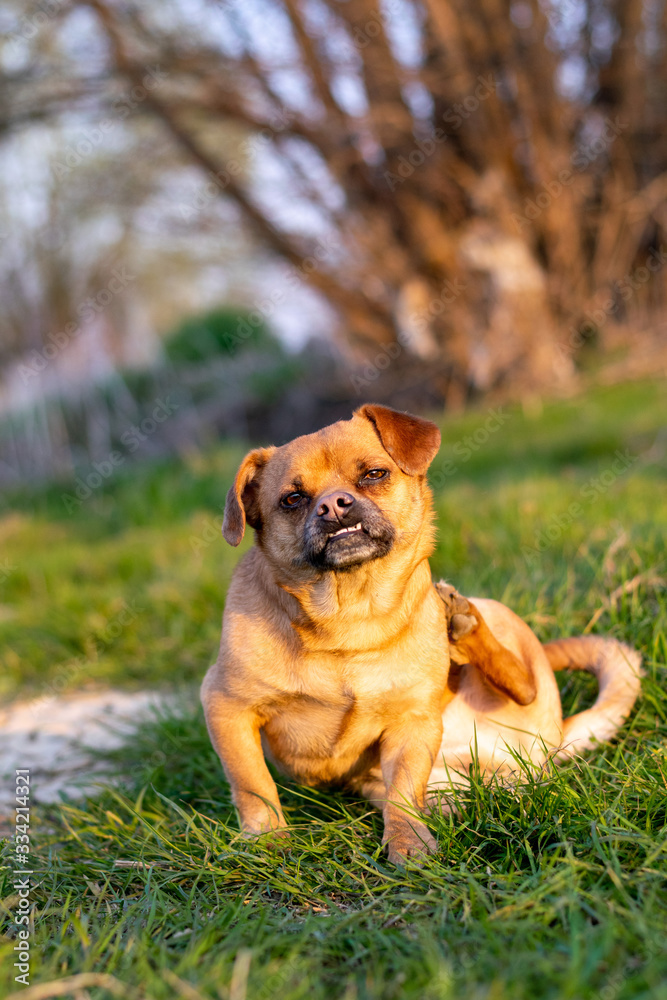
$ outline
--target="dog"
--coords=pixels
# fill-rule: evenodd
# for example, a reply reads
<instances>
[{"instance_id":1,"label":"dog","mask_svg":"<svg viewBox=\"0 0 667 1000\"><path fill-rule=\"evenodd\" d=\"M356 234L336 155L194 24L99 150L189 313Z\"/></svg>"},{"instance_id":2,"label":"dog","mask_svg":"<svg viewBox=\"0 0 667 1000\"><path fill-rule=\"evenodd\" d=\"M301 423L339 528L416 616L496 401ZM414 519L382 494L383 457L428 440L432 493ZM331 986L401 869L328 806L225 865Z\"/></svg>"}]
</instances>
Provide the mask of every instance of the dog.
<instances>
[{"instance_id":1,"label":"dog","mask_svg":"<svg viewBox=\"0 0 667 1000\"><path fill-rule=\"evenodd\" d=\"M204 678L201 694L209 735L222 763L244 834L286 835L285 819L267 760L281 773L307 786L342 786L369 799L384 815L383 841L390 861L398 865L436 850L436 843L424 820L424 812L466 780L474 753L482 773L516 780L518 754L539 768L550 754L566 757L613 735L632 707L639 690L639 655L620 643L595 637L561 640L543 646L522 619L494 600L464 598L444 582L434 585L428 560L434 548L434 513L426 473L441 444L435 423L379 405L365 404L350 417L279 447L253 449L243 460L226 500L222 535L233 547L240 544L247 525L255 530L255 544L235 568L225 607L219 656ZM554 670L564 668L592 670L601 684L594 707L564 722Z\"/></svg>"}]
</instances>

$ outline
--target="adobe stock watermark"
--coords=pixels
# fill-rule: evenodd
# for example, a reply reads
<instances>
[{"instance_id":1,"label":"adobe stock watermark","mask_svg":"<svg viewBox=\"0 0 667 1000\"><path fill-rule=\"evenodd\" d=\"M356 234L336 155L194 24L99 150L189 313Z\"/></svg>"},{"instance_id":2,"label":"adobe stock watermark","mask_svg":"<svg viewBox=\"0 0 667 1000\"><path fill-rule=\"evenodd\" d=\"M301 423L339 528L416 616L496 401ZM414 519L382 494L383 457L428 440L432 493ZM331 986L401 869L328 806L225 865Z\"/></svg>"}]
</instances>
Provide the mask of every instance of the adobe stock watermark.
<instances>
[{"instance_id":1,"label":"adobe stock watermark","mask_svg":"<svg viewBox=\"0 0 667 1000\"><path fill-rule=\"evenodd\" d=\"M53 20L59 12L67 6L66 0L40 0L31 16L22 16L19 28L8 37L11 42L28 41L34 38L43 26Z\"/></svg>"},{"instance_id":2,"label":"adobe stock watermark","mask_svg":"<svg viewBox=\"0 0 667 1000\"><path fill-rule=\"evenodd\" d=\"M299 963L299 956L291 956L281 964L280 968L275 971L268 973L262 977L262 982L256 995L259 1000L272 1000L283 993L292 980L297 981L299 977L300 968Z\"/></svg>"},{"instance_id":3,"label":"adobe stock watermark","mask_svg":"<svg viewBox=\"0 0 667 1000\"><path fill-rule=\"evenodd\" d=\"M541 5L543 11L549 24L553 29L562 26L571 16L573 12L578 12L578 0L557 0L557 2L549 4L549 6Z\"/></svg>"},{"instance_id":4,"label":"adobe stock watermark","mask_svg":"<svg viewBox=\"0 0 667 1000\"><path fill-rule=\"evenodd\" d=\"M148 97L150 93L162 84L168 74L156 66L147 71L140 84L135 85L127 94L117 98L112 106L112 116L104 118L94 126L82 128L78 138L67 146L59 159L52 161L51 168L56 178L61 179L69 175L103 144L105 138L118 124L126 118Z\"/></svg>"},{"instance_id":5,"label":"adobe stock watermark","mask_svg":"<svg viewBox=\"0 0 667 1000\"><path fill-rule=\"evenodd\" d=\"M303 259L298 267L294 266L289 268L280 287L276 288L262 301L254 304L254 307L247 317L239 319L236 330L224 336L223 341L231 356L254 335L273 314L275 310L285 299L288 292L299 288L304 282L306 277L314 271L328 256L332 250L337 250L340 246L340 238L335 234L331 234L317 241L315 250Z\"/></svg>"},{"instance_id":6,"label":"adobe stock watermark","mask_svg":"<svg viewBox=\"0 0 667 1000\"><path fill-rule=\"evenodd\" d=\"M179 212L182 218L188 221L197 217L210 202L224 192L235 177L242 175L245 169L244 159L253 155L263 147L269 144L274 137L287 129L296 116L293 112L286 110L276 115L270 123L257 131L239 144L236 156L229 159L219 171L207 173L206 179L198 186L194 195L187 203L180 205Z\"/></svg>"},{"instance_id":7,"label":"adobe stock watermark","mask_svg":"<svg viewBox=\"0 0 667 1000\"><path fill-rule=\"evenodd\" d=\"M486 446L491 438L504 427L511 418L511 414L503 406L488 411L485 420L472 432L464 436L453 445L452 451L461 464L468 462L478 451ZM460 466L448 459L436 469L429 471L429 484L436 489L442 488L449 479L460 471Z\"/></svg>"},{"instance_id":8,"label":"adobe stock watermark","mask_svg":"<svg viewBox=\"0 0 667 1000\"><path fill-rule=\"evenodd\" d=\"M419 334L427 331L432 321L446 311L467 288L467 284L456 278L446 280L441 287L438 294L431 298L426 308L418 313L411 322L412 331L403 331L399 336L397 341L383 347L357 372L352 373L350 379L353 387L358 394L366 389L408 349Z\"/></svg>"},{"instance_id":9,"label":"adobe stock watermark","mask_svg":"<svg viewBox=\"0 0 667 1000\"><path fill-rule=\"evenodd\" d=\"M6 582L18 568L16 564L11 563L6 557L0 563L0 585Z\"/></svg>"},{"instance_id":10,"label":"adobe stock watermark","mask_svg":"<svg viewBox=\"0 0 667 1000\"><path fill-rule=\"evenodd\" d=\"M205 520L204 528L197 533L190 535L189 540L190 548L195 555L199 554L213 543L220 540L222 521L224 514L224 504L219 508L220 512L219 518L209 517Z\"/></svg>"},{"instance_id":11,"label":"adobe stock watermark","mask_svg":"<svg viewBox=\"0 0 667 1000\"><path fill-rule=\"evenodd\" d=\"M136 276L129 273L125 265L120 265L112 270L112 276L105 287L92 296L83 301L77 308L76 312L80 322L70 322L61 330L47 335L47 343L39 350L34 349L29 356L29 360L19 366L18 373L24 384L28 384L31 379L39 376L58 355L62 353L81 332L85 324L103 312L115 297L119 294L131 283L136 280Z\"/></svg>"},{"instance_id":12,"label":"adobe stock watermark","mask_svg":"<svg viewBox=\"0 0 667 1000\"><path fill-rule=\"evenodd\" d=\"M597 993L593 994L591 1000L615 1000L629 981L639 974L641 964L634 955L625 962L621 970L611 975L607 980L605 984ZM647 961L662 953L663 949L654 942L649 942L644 944Z\"/></svg>"},{"instance_id":13,"label":"adobe stock watermark","mask_svg":"<svg viewBox=\"0 0 667 1000\"><path fill-rule=\"evenodd\" d=\"M566 529L583 515L586 508L591 506L604 496L619 478L627 473L638 460L640 456L631 454L627 449L624 451L616 450L614 460L608 468L600 474L589 478L579 491L580 499L569 504L566 510L552 516L546 525L535 532L533 545L521 545L521 552L528 563L533 562L546 550L558 542Z\"/></svg>"},{"instance_id":14,"label":"adobe stock watermark","mask_svg":"<svg viewBox=\"0 0 667 1000\"><path fill-rule=\"evenodd\" d=\"M144 781L154 769L167 765L174 755L185 752L189 754L189 747L187 741L181 739L173 729L164 727L159 734L160 746L155 745L157 741L152 742L155 748L149 755L144 757L128 770L128 776L136 781Z\"/></svg>"},{"instance_id":15,"label":"adobe stock watermark","mask_svg":"<svg viewBox=\"0 0 667 1000\"><path fill-rule=\"evenodd\" d=\"M174 412L180 408L180 404L173 402L168 395L166 400L158 399L150 415L141 420L138 424L132 426L121 435L120 440L126 450L125 453L117 450L111 451L105 460L92 463L92 471L86 475L77 477L75 481L76 487L73 493L61 493L61 499L68 514L82 506L102 484L113 476L116 470L126 462L128 454L133 454Z\"/></svg>"},{"instance_id":16,"label":"adobe stock watermark","mask_svg":"<svg viewBox=\"0 0 667 1000\"><path fill-rule=\"evenodd\" d=\"M103 629L94 635L89 635L85 641L85 645L92 648L96 658L117 639L127 627L141 615L145 609L137 606L134 601L128 602L124 601L119 611L107 621ZM87 669L91 661L91 656L80 656L58 666L54 678L44 685L44 693L31 704L31 710L34 714L42 707L47 706L79 677L82 671Z\"/></svg>"},{"instance_id":17,"label":"adobe stock watermark","mask_svg":"<svg viewBox=\"0 0 667 1000\"><path fill-rule=\"evenodd\" d=\"M33 873L30 858L30 768L15 769L15 827L13 836L14 844L14 877L13 886L18 897L18 906L13 920L16 927L16 943L13 949L15 959L14 966L18 973L14 978L24 986L28 986L30 982L30 966L31 956L30 949L33 905L30 900L31 881L30 877Z\"/></svg>"},{"instance_id":18,"label":"adobe stock watermark","mask_svg":"<svg viewBox=\"0 0 667 1000\"><path fill-rule=\"evenodd\" d=\"M660 249L652 248L643 264L622 278L612 283L612 297L608 298L597 308L587 310L579 326L569 326L567 342L558 344L559 352L568 358L575 354L585 343L590 333L603 326L605 322L619 310L620 301L628 302L640 288L648 283L653 275L659 271L667 262L667 252L661 245Z\"/></svg>"},{"instance_id":19,"label":"adobe stock watermark","mask_svg":"<svg viewBox=\"0 0 667 1000\"><path fill-rule=\"evenodd\" d=\"M415 139L415 148L406 156L402 154L398 157L396 172L384 171L383 177L392 192L413 175L415 171L435 152L438 147L446 142L449 135L460 128L467 119L478 110L481 104L494 94L501 83L490 74L484 77L478 76L476 89L461 102L453 105L442 114L441 120L451 126L449 132L440 127L436 127L431 134L423 139Z\"/></svg>"},{"instance_id":20,"label":"adobe stock watermark","mask_svg":"<svg viewBox=\"0 0 667 1000\"><path fill-rule=\"evenodd\" d=\"M596 158L609 149L619 135L629 127L627 123L620 122L617 116L613 121L605 118L603 133L585 146L570 155L571 166L560 171L556 177L542 185L542 189L534 199L525 199L523 214L512 213L512 219L519 233L530 226L573 182L577 174L585 170Z\"/></svg>"},{"instance_id":21,"label":"adobe stock watermark","mask_svg":"<svg viewBox=\"0 0 667 1000\"><path fill-rule=\"evenodd\" d=\"M354 44L358 49L363 49L375 39L381 36L385 31L385 27L378 7L377 11L361 25L352 26L351 33L351 37ZM385 17L389 17L397 13L401 13L401 4L400 0L386 0L382 5L382 11Z\"/></svg>"}]
</instances>

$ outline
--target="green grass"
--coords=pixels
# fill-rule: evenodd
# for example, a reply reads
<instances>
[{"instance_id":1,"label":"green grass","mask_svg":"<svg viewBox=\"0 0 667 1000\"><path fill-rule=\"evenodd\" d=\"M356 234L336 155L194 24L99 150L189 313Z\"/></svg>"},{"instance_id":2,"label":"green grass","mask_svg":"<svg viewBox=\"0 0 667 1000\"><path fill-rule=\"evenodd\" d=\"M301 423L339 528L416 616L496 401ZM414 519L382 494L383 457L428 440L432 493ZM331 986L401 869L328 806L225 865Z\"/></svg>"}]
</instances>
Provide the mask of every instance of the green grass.
<instances>
[{"instance_id":1,"label":"green grass","mask_svg":"<svg viewBox=\"0 0 667 1000\"><path fill-rule=\"evenodd\" d=\"M118 474L69 516L60 496L69 486L4 499L0 519L0 683L3 696L77 690L89 684L171 686L180 692L180 711L142 727L134 741L111 756L109 782L96 798L34 813L33 842L37 880L33 983L86 971L113 975L125 997L215 997L221 1000L414 998L420 1000L461 997L494 1000L667 998L667 792L665 664L667 650L666 457L667 394L663 383L644 383L599 390L579 400L550 404L539 414L509 408L476 451L489 412L481 410L445 424L443 448L433 467L440 537L432 568L467 593L498 597L527 618L542 638L581 632L600 608L594 632L617 636L641 648L647 673L642 700L618 741L519 791L471 784L456 819L433 820L440 852L422 868L389 869L380 850L381 822L364 803L341 794L286 787L281 796L294 833L280 849L241 839L218 762L210 746L192 688L215 655L226 585L238 556L219 536L222 503L242 448L225 447L211 454ZM595 690L585 677L561 678L568 712L581 705ZM0 941L0 990L13 987L13 939ZM7 869L2 894L8 925L16 903ZM112 985L88 987L90 998L112 996ZM612 471L617 450L625 454L626 471ZM630 592L608 599L626 580L636 580Z\"/></svg>"}]
</instances>

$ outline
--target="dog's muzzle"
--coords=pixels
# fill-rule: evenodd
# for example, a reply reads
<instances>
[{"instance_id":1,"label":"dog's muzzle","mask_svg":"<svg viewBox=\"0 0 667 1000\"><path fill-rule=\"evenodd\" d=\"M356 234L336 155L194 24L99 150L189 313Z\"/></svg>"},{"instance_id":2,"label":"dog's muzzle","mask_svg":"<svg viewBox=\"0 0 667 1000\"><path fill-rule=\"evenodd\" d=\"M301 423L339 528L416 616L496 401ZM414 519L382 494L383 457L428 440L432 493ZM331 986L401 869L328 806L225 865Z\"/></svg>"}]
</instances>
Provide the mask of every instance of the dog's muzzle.
<instances>
[{"instance_id":1,"label":"dog's muzzle","mask_svg":"<svg viewBox=\"0 0 667 1000\"><path fill-rule=\"evenodd\" d=\"M305 532L305 559L312 565L320 569L345 570L385 555L391 550L395 535L394 528L374 502L343 491L339 491L320 497L306 523Z\"/></svg>"}]
</instances>

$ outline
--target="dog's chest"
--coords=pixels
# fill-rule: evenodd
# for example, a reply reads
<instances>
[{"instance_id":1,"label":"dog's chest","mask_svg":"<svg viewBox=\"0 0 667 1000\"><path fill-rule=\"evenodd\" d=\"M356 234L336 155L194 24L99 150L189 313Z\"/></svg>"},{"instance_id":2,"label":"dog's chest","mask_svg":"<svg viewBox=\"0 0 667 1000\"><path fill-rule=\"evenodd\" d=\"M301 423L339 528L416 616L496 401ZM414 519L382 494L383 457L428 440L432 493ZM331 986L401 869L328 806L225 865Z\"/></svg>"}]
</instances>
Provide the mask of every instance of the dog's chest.
<instances>
[{"instance_id":1,"label":"dog's chest","mask_svg":"<svg viewBox=\"0 0 667 1000\"><path fill-rule=\"evenodd\" d=\"M348 691L322 700L307 695L291 697L283 703L264 727L262 735L265 753L280 770L307 784L317 784L343 780L358 768L359 762L373 744L377 743L382 728L376 715L368 705Z\"/></svg>"},{"instance_id":2,"label":"dog's chest","mask_svg":"<svg viewBox=\"0 0 667 1000\"><path fill-rule=\"evenodd\" d=\"M404 665L400 670L395 663L370 662L348 665L333 671L329 663L312 663L307 682L301 690L286 692L275 705L263 729L263 742L266 755L284 772L307 784L342 781L377 763L379 756L379 741L389 719L399 717L415 703L428 701L437 682L433 675L443 674L442 667L434 672L426 671L424 663L417 666Z\"/></svg>"}]
</instances>

